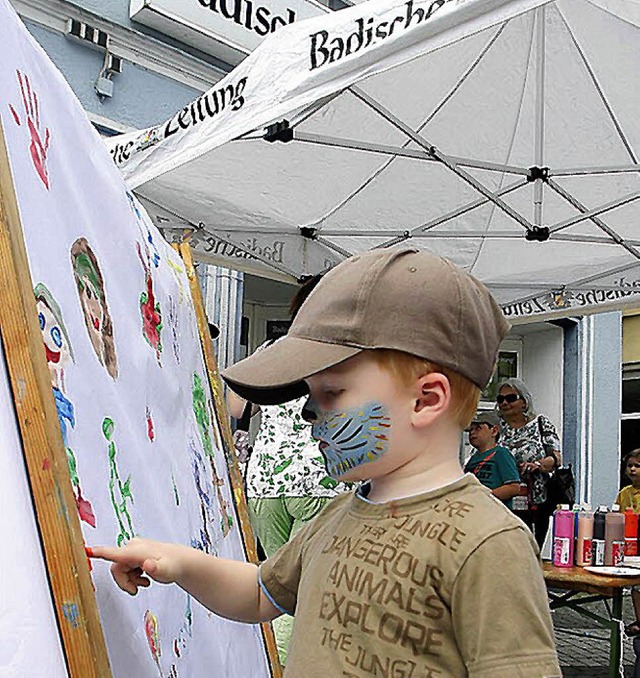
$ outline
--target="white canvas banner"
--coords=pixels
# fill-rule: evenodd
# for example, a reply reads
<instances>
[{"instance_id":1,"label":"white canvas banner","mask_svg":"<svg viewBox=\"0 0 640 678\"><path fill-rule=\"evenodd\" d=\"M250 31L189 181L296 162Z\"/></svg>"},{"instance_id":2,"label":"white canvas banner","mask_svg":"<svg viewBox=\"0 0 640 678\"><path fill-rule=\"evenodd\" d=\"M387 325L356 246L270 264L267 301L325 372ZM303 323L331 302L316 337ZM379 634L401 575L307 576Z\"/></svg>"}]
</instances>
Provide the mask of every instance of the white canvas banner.
<instances>
[{"instance_id":1,"label":"white canvas banner","mask_svg":"<svg viewBox=\"0 0 640 678\"><path fill-rule=\"evenodd\" d=\"M189 544L208 553L244 560L244 553L215 410L203 360L193 304L184 267L177 253L164 241L140 205L127 190L104 145L60 74L21 24L6 0L0 0L0 117L6 138L33 282L43 342L77 506L87 544L121 544L136 536ZM133 599L116 588L106 563L95 563L92 575L114 677L143 677L268 676L269 672L260 627L226 621L206 611L177 586L154 585Z\"/></svg>"},{"instance_id":2,"label":"white canvas banner","mask_svg":"<svg viewBox=\"0 0 640 678\"><path fill-rule=\"evenodd\" d=\"M24 461L14 406L7 373L3 347L0 340L0 513L3 517L0 523L0 542L3 546L0 561L2 584L0 589L0 675L4 678L41 678L45 666L47 678L66 678L67 675L42 553Z\"/></svg>"}]
</instances>

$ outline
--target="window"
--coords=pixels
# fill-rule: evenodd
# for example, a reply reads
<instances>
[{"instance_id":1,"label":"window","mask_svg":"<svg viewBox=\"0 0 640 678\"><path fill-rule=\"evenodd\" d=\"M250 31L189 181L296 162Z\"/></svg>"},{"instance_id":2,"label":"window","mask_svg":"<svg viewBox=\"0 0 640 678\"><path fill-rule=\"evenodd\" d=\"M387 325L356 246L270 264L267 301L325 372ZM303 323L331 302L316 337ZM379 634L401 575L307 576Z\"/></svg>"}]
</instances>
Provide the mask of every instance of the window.
<instances>
[{"instance_id":1,"label":"window","mask_svg":"<svg viewBox=\"0 0 640 678\"><path fill-rule=\"evenodd\" d=\"M501 350L498 355L497 367L491 380L487 386L482 392L481 399L481 403L495 403L498 389L498 385L503 379L518 377L518 368L519 358L518 351L514 350Z\"/></svg>"}]
</instances>

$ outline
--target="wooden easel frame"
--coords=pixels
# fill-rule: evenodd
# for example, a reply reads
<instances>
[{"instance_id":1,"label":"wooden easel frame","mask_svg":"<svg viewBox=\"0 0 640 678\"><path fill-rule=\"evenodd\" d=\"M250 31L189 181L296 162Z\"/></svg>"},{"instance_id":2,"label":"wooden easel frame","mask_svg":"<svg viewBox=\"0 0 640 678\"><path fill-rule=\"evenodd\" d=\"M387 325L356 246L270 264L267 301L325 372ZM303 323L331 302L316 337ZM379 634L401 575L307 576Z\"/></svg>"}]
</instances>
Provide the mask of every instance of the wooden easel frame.
<instances>
[{"instance_id":1,"label":"wooden easel frame","mask_svg":"<svg viewBox=\"0 0 640 678\"><path fill-rule=\"evenodd\" d=\"M0 120L0 331L32 498L63 652L70 678L108 678L112 676L74 496L38 321L31 277L17 201L2 125ZM227 463L246 556L249 561L257 563L257 555L230 430L229 419L206 319L203 303L188 244L183 242L179 249L187 270L201 338L201 343ZM273 678L281 678L282 673L270 624L262 624L262 632Z\"/></svg>"},{"instance_id":2,"label":"wooden easel frame","mask_svg":"<svg viewBox=\"0 0 640 678\"><path fill-rule=\"evenodd\" d=\"M258 563L255 538L249 518L247 501L245 496L242 478L233 443L228 409L224 398L221 380L211 338L201 289L194 266L189 242L186 238L179 244L178 249L186 269L195 310L202 348L219 427L223 437L222 446L224 451L240 525L246 557L249 562ZM262 632L273 678L281 678L282 672L274 636L271 624L261 624Z\"/></svg>"},{"instance_id":3,"label":"wooden easel frame","mask_svg":"<svg viewBox=\"0 0 640 678\"><path fill-rule=\"evenodd\" d=\"M32 283L13 180L2 126L0 122L0 328L27 472L50 585L55 612L68 672L71 678L109 678L111 672L70 478L69 471L38 322Z\"/></svg>"}]
</instances>

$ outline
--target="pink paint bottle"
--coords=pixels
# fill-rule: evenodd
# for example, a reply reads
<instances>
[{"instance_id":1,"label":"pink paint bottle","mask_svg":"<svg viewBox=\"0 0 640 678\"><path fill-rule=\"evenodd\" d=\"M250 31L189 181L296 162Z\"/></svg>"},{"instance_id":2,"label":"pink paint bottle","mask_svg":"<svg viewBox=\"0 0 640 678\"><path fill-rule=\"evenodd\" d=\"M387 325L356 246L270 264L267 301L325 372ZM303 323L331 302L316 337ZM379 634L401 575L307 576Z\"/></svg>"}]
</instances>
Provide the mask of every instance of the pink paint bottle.
<instances>
[{"instance_id":1,"label":"pink paint bottle","mask_svg":"<svg viewBox=\"0 0 640 678\"><path fill-rule=\"evenodd\" d=\"M563 504L554 513L553 548L553 565L557 567L572 567L574 562L574 537L575 517L574 512L570 510L568 504Z\"/></svg>"},{"instance_id":2,"label":"pink paint bottle","mask_svg":"<svg viewBox=\"0 0 640 678\"><path fill-rule=\"evenodd\" d=\"M594 522L594 515L590 508L587 504L578 514L577 536L575 558L576 565L582 567L591 565L592 561L592 546Z\"/></svg>"},{"instance_id":3,"label":"pink paint bottle","mask_svg":"<svg viewBox=\"0 0 640 678\"><path fill-rule=\"evenodd\" d=\"M618 566L622 564L624 557L625 533L625 516L620 512L618 504L613 504L611 511L606 514L605 525L605 560L604 564L607 566Z\"/></svg>"}]
</instances>

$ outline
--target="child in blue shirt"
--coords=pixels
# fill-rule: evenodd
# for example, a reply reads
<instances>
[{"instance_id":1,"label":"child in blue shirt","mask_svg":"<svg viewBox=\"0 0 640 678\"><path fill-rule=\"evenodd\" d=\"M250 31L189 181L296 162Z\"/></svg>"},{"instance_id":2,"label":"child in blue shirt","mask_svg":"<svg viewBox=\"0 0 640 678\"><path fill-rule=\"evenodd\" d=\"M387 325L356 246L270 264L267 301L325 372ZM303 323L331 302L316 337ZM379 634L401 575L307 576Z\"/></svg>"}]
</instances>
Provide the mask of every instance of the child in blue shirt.
<instances>
[{"instance_id":1,"label":"child in blue shirt","mask_svg":"<svg viewBox=\"0 0 640 678\"><path fill-rule=\"evenodd\" d=\"M475 452L466 463L464 470L476 476L480 482L491 490L493 495L505 503L508 508L512 508L512 500L519 492L519 473L513 456L508 449L497 444L500 433L500 420L497 414L493 412L479 412L473 420L467 429L470 444L475 448Z\"/></svg>"}]
</instances>

